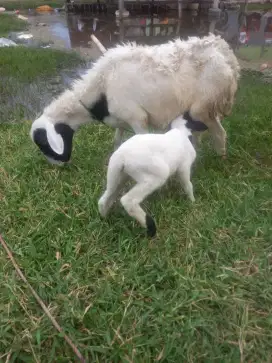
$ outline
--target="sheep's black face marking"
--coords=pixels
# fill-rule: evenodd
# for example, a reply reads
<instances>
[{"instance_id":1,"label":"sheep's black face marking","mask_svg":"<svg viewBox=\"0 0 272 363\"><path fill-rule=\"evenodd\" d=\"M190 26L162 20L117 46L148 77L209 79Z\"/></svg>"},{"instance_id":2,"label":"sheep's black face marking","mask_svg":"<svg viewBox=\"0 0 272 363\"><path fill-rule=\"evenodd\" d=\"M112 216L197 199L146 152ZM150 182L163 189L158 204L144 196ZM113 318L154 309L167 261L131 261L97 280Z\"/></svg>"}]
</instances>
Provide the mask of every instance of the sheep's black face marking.
<instances>
[{"instance_id":1,"label":"sheep's black face marking","mask_svg":"<svg viewBox=\"0 0 272 363\"><path fill-rule=\"evenodd\" d=\"M146 214L146 220L147 232L147 236L150 237L154 237L156 234L156 225L154 220L150 215Z\"/></svg>"},{"instance_id":2,"label":"sheep's black face marking","mask_svg":"<svg viewBox=\"0 0 272 363\"><path fill-rule=\"evenodd\" d=\"M93 118L94 118L98 121L103 122L104 118L108 116L109 116L108 104L107 99L105 94L101 94L100 98L98 100L89 110Z\"/></svg>"},{"instance_id":3,"label":"sheep's black face marking","mask_svg":"<svg viewBox=\"0 0 272 363\"><path fill-rule=\"evenodd\" d=\"M58 154L52 150L48 141L47 134L46 130L43 128L39 128L34 131L33 135L33 139L36 144L39 148L44 154L44 155L57 161L66 162L70 160L72 149L72 143L74 131L71 127L65 124L60 123L55 125L55 131L60 134L63 140L64 144L64 150L62 154Z\"/></svg>"},{"instance_id":4,"label":"sheep's black face marking","mask_svg":"<svg viewBox=\"0 0 272 363\"><path fill-rule=\"evenodd\" d=\"M192 131L194 132L199 131L197 132L202 132L208 130L208 128L203 122L196 120L195 120L190 116L189 112L186 112L183 117L184 117L185 120L187 120L186 127Z\"/></svg>"}]
</instances>

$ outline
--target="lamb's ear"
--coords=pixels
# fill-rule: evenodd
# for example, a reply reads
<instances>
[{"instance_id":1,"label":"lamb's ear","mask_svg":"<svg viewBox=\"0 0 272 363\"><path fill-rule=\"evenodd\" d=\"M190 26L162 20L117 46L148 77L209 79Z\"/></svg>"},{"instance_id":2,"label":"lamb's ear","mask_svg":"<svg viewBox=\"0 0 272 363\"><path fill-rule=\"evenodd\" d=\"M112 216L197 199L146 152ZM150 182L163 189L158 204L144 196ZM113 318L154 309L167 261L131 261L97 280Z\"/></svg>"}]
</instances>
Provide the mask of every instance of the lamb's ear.
<instances>
[{"instance_id":1,"label":"lamb's ear","mask_svg":"<svg viewBox=\"0 0 272 363\"><path fill-rule=\"evenodd\" d=\"M64 153L64 142L62 136L56 132L54 125L50 122L46 124L46 125L47 136L48 142L51 148L56 154L61 155Z\"/></svg>"}]
</instances>

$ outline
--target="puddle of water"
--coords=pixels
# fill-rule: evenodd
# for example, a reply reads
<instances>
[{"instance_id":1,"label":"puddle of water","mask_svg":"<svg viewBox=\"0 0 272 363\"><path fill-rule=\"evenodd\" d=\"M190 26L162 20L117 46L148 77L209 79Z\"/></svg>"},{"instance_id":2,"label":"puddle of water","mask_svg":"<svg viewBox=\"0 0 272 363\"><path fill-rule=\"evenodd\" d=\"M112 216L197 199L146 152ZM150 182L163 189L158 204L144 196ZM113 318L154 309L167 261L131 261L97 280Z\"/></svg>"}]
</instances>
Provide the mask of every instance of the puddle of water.
<instances>
[{"instance_id":1,"label":"puddle of water","mask_svg":"<svg viewBox=\"0 0 272 363\"><path fill-rule=\"evenodd\" d=\"M117 43L121 41L133 41L144 44L159 44L173 38L178 36L182 38L195 35L205 35L210 31L222 35L235 49L244 46L267 46L272 44L272 4L271 6L271 12L264 13L260 12L251 12L245 13L239 10L226 10L222 12L220 18L216 20L210 20L207 15L194 11L183 11L181 20L177 19L177 12L170 12L161 16L150 16L140 15L127 17L121 22L117 20L115 16L111 15L93 16L89 14L78 14L66 13L39 14L30 16L30 20L33 26L36 23L43 23L48 24L44 27L37 25L37 32L42 37L46 36L56 43L61 43L64 48L89 48L89 54L91 50L90 41L90 36L93 32L106 47L112 47Z\"/></svg>"}]
</instances>

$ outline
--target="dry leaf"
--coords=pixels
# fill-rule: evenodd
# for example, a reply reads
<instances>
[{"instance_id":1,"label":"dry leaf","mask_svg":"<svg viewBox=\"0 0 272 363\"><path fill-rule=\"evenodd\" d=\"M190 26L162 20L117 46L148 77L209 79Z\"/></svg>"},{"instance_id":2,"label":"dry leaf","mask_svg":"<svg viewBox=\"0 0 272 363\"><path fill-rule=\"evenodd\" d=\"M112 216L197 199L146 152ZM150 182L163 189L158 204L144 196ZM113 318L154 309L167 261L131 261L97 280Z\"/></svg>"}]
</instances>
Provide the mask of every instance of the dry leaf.
<instances>
[{"instance_id":1,"label":"dry leaf","mask_svg":"<svg viewBox=\"0 0 272 363\"><path fill-rule=\"evenodd\" d=\"M67 264L62 265L61 269L60 267L60 272L61 272L69 268L70 268L70 264L66 263Z\"/></svg>"},{"instance_id":2,"label":"dry leaf","mask_svg":"<svg viewBox=\"0 0 272 363\"><path fill-rule=\"evenodd\" d=\"M156 359L156 361L160 361L162 359L164 352L164 347L159 354Z\"/></svg>"}]
</instances>

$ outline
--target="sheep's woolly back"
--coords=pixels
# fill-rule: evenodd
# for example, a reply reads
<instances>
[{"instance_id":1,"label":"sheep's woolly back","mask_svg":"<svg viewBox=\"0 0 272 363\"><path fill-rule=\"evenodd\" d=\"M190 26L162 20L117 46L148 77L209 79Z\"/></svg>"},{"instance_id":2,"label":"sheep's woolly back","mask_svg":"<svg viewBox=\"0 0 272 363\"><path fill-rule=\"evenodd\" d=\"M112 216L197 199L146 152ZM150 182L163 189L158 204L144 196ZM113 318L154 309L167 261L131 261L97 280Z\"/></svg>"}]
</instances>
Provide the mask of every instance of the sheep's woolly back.
<instances>
[{"instance_id":1,"label":"sheep's woolly back","mask_svg":"<svg viewBox=\"0 0 272 363\"><path fill-rule=\"evenodd\" d=\"M81 100L86 106L90 107L98 100L103 92L106 96L110 114L116 118L129 123L133 111L137 120L137 110L142 109L148 116L149 122L156 127L164 128L177 116L195 107L197 101L202 111L212 117L228 115L232 107L240 72L239 64L233 52L229 46L221 37L211 34L203 38L191 37L186 42L179 39L157 46L142 46L131 43L120 45L107 51L94 65L81 80L75 82L71 90L67 90L49 105L44 112L53 122L65 122L73 126L77 126L90 120L88 112L82 107Z\"/></svg>"}]
</instances>

